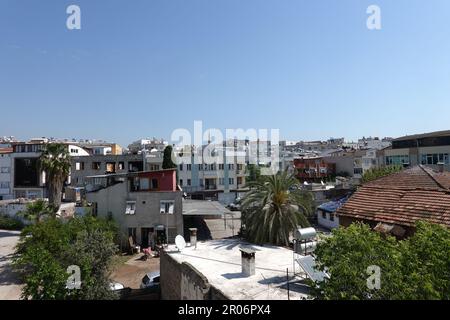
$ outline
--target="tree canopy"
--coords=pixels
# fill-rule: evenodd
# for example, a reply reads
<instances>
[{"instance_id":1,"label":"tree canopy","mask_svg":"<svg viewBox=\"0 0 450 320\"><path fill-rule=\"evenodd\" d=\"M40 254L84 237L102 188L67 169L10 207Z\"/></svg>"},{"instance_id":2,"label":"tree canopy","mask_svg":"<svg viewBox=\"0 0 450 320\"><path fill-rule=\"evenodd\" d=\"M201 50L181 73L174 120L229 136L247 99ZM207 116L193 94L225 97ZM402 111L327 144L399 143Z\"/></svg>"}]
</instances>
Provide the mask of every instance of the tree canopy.
<instances>
[{"instance_id":1,"label":"tree canopy","mask_svg":"<svg viewBox=\"0 0 450 320\"><path fill-rule=\"evenodd\" d=\"M61 204L62 193L65 181L69 175L71 163L69 151L66 145L58 143L51 143L46 145L39 159L40 168L46 173L46 180L50 207L55 213L58 211Z\"/></svg>"},{"instance_id":2,"label":"tree canopy","mask_svg":"<svg viewBox=\"0 0 450 320\"><path fill-rule=\"evenodd\" d=\"M306 217L313 212L313 203L311 193L300 189L299 181L293 176L285 172L270 176L263 176L255 182L249 184L250 190L242 201L242 222L245 227L243 231L246 238L253 242L260 243L269 243L279 245L289 245L289 235L298 227L301 226L305 227L309 225Z\"/></svg>"},{"instance_id":3,"label":"tree canopy","mask_svg":"<svg viewBox=\"0 0 450 320\"><path fill-rule=\"evenodd\" d=\"M164 169L168 169L177 168L177 165L172 161L173 151L173 147L170 145L169 145L165 147L164 151L162 167Z\"/></svg>"},{"instance_id":4,"label":"tree canopy","mask_svg":"<svg viewBox=\"0 0 450 320\"><path fill-rule=\"evenodd\" d=\"M22 299L47 300L80 299L84 300L93 299L114 299L118 297L110 290L109 279L109 270L113 257L117 251L117 247L113 241L117 234L117 226L111 221L88 216L81 218L74 218L65 223L59 219L50 218L25 228L22 232L13 262L14 267L24 282L22 293ZM66 288L69 275L66 269L70 266L79 266L81 273L81 289L72 289Z\"/></svg>"},{"instance_id":5,"label":"tree canopy","mask_svg":"<svg viewBox=\"0 0 450 320\"><path fill-rule=\"evenodd\" d=\"M391 299L395 300L414 299L426 300L433 299L450 299L450 231L442 226L423 222L419 222L414 235L410 238L398 241L392 237L386 237L373 230L367 225L360 223L355 223L346 228L341 228L334 230L332 236L320 242L315 251L317 265L319 270L325 270L330 274L330 278L318 284L313 284L312 294L319 299ZM371 274L367 269L372 266L380 267L380 289L372 289L368 286L367 281Z\"/></svg>"}]
</instances>

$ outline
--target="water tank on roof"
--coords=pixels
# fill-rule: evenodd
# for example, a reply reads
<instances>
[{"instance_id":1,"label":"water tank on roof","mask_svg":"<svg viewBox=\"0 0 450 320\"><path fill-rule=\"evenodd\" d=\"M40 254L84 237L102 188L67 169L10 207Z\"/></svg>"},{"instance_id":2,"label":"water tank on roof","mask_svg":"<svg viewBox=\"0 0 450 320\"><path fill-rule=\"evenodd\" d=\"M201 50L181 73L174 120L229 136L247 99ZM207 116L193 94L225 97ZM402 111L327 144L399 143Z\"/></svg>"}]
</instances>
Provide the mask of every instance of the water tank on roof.
<instances>
[{"instance_id":1,"label":"water tank on roof","mask_svg":"<svg viewBox=\"0 0 450 320\"><path fill-rule=\"evenodd\" d=\"M316 237L317 235L317 233L315 229L311 227L309 228L300 228L296 230L295 235L295 239L300 240L310 240Z\"/></svg>"}]
</instances>

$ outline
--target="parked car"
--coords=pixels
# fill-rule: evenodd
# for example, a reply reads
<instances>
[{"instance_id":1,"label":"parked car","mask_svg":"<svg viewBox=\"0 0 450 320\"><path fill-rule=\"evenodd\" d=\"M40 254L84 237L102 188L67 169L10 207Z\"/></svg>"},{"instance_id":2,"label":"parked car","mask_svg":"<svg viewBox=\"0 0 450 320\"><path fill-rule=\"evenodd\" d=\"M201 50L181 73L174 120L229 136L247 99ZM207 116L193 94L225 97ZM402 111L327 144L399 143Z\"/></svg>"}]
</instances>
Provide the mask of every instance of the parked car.
<instances>
[{"instance_id":1,"label":"parked car","mask_svg":"<svg viewBox=\"0 0 450 320\"><path fill-rule=\"evenodd\" d=\"M145 289L150 288L159 287L160 283L160 273L159 271L157 272L150 272L145 275L142 279L142 281L140 287L141 289Z\"/></svg>"},{"instance_id":2,"label":"parked car","mask_svg":"<svg viewBox=\"0 0 450 320\"><path fill-rule=\"evenodd\" d=\"M240 204L232 203L229 205L228 206L229 210L232 211L240 211L241 209L241 208Z\"/></svg>"}]
</instances>

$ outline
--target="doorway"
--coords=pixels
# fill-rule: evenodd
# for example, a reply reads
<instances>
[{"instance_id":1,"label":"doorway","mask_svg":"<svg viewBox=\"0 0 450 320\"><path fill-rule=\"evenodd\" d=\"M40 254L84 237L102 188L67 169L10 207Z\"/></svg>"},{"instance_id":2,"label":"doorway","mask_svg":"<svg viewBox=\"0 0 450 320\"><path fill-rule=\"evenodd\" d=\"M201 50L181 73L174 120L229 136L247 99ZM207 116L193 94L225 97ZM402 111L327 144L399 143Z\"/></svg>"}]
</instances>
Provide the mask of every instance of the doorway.
<instances>
[{"instance_id":1,"label":"doorway","mask_svg":"<svg viewBox=\"0 0 450 320\"><path fill-rule=\"evenodd\" d=\"M150 246L150 237L152 232L153 234L153 228L141 228L141 247L144 248L149 248Z\"/></svg>"}]
</instances>

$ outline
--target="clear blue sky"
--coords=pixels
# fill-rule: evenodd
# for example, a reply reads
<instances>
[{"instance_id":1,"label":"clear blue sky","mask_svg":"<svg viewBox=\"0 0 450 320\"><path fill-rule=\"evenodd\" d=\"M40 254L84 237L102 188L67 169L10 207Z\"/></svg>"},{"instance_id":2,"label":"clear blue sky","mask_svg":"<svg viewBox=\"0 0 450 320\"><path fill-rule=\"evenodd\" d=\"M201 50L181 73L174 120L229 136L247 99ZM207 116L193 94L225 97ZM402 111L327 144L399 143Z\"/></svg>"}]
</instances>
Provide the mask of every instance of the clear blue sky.
<instances>
[{"instance_id":1,"label":"clear blue sky","mask_svg":"<svg viewBox=\"0 0 450 320\"><path fill-rule=\"evenodd\" d=\"M130 1L108 0L48 0L42 1L0 0L0 134L26 138L40 136L68 138L93 138L110 140L126 145L134 139L153 136L169 138L173 128L192 129L194 120L204 120L204 127L231 128L279 128L282 137L288 139L326 139L330 137L393 136L450 128L450 1L446 0L313 0L136 0ZM82 30L70 31L66 28L66 6L76 4L82 8ZM381 6L382 31L369 31L366 27L366 9L371 3Z\"/></svg>"}]
</instances>

